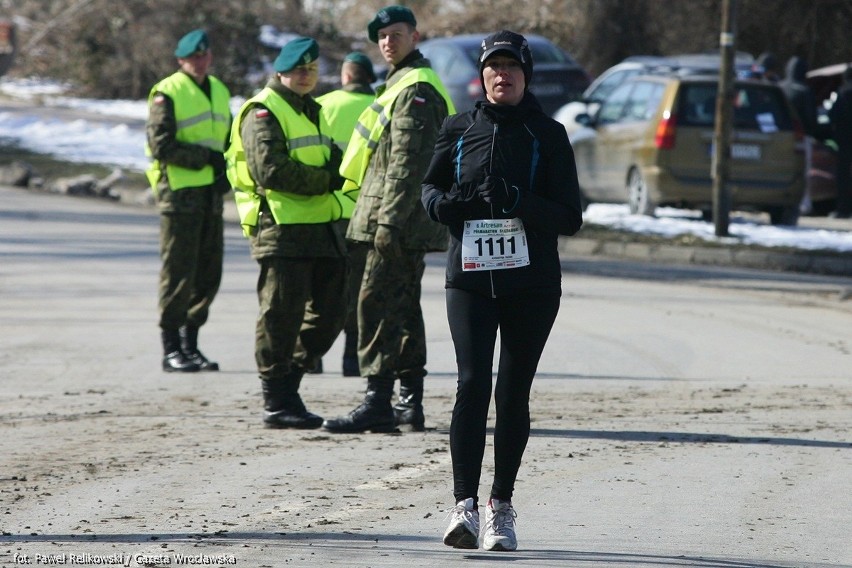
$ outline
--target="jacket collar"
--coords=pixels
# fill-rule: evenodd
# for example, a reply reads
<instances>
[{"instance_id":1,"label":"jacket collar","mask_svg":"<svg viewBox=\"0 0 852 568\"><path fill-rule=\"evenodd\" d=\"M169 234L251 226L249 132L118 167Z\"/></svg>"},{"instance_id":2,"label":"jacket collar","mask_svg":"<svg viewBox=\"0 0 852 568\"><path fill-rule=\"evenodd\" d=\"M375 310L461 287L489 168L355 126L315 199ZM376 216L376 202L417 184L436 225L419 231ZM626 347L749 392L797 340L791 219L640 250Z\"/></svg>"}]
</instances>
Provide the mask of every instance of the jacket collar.
<instances>
[{"instance_id":1,"label":"jacket collar","mask_svg":"<svg viewBox=\"0 0 852 568\"><path fill-rule=\"evenodd\" d=\"M305 114L308 118L315 122L319 114L320 105L316 102L310 94L303 95L299 95L290 89L284 86L276 76L270 79L266 86L280 96L297 112L301 114Z\"/></svg>"},{"instance_id":2,"label":"jacket collar","mask_svg":"<svg viewBox=\"0 0 852 568\"><path fill-rule=\"evenodd\" d=\"M416 48L400 61L398 65L391 67L387 75L387 83L391 82L392 77L398 74L400 77L406 73L398 73L404 69L409 68L430 67L429 61L425 59L419 50Z\"/></svg>"}]
</instances>

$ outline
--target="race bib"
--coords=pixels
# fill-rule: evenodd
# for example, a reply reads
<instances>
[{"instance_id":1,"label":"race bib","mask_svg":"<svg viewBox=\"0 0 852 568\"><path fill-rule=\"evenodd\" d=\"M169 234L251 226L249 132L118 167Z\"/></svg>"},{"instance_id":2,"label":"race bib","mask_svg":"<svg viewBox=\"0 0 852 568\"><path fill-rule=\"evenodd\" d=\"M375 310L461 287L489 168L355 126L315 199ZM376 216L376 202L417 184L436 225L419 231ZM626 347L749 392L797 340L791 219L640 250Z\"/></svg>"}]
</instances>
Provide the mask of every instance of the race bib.
<instances>
[{"instance_id":1,"label":"race bib","mask_svg":"<svg viewBox=\"0 0 852 568\"><path fill-rule=\"evenodd\" d=\"M518 218L512 219L490 219L465 221L462 242L462 265L463 271L473 271L507 269L530 265L526 235L522 221Z\"/></svg>"}]
</instances>

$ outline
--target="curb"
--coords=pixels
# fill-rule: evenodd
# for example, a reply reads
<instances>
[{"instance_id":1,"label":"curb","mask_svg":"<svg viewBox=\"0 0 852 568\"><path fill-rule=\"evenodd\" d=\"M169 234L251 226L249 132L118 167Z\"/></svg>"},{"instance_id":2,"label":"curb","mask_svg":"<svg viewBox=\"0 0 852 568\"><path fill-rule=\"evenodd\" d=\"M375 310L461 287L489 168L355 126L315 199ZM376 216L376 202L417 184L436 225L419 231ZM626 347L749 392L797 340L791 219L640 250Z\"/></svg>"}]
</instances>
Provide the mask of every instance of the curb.
<instances>
[{"instance_id":1,"label":"curb","mask_svg":"<svg viewBox=\"0 0 852 568\"><path fill-rule=\"evenodd\" d=\"M852 253L836 251L793 249L775 249L753 245L726 245L693 239L683 243L652 236L642 235L592 225L586 226L574 237L559 237L558 251L562 260L579 257L596 257L675 265L694 265L735 267L785 272L834 276L852 276ZM150 197L150 191L135 188L122 188L117 191L117 201L126 205L156 209L156 205ZM226 223L238 225L239 219L234 201L226 196L223 216Z\"/></svg>"},{"instance_id":2,"label":"curb","mask_svg":"<svg viewBox=\"0 0 852 568\"><path fill-rule=\"evenodd\" d=\"M593 238L584 237L581 230L580 237L560 237L559 246L560 257L600 257L667 264L737 267L775 271L838 276L852 276L852 254L842 252L783 249L779 250L756 246L745 246L727 247L711 243L704 246L674 244L663 242L638 242L630 240L632 234L615 231L595 230Z\"/></svg>"}]
</instances>

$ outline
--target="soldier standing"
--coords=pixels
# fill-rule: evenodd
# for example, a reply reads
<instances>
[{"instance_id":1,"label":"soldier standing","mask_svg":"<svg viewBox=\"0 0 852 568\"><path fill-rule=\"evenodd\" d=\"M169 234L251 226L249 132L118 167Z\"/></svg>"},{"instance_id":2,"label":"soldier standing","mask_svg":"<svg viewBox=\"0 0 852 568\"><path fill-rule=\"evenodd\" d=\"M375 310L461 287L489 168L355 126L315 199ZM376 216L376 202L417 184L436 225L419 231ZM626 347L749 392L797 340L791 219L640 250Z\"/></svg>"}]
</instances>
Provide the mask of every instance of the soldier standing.
<instances>
[{"instance_id":1,"label":"soldier standing","mask_svg":"<svg viewBox=\"0 0 852 568\"><path fill-rule=\"evenodd\" d=\"M426 338L420 299L425 252L447 249L448 235L445 227L429 219L420 203L420 182L428 166L441 123L455 110L440 80L416 47L419 37L414 14L405 6L390 6L379 10L368 26L368 39L378 44L381 54L390 67L386 84L378 88L376 102L362 113L344 156L341 172L360 191L347 232L348 240L367 245L367 257L358 300L358 350L360 371L367 381L365 400L346 416L324 421L323 428L331 432L386 432L405 424L418 431L424 428L422 401L426 359ZM396 378L400 380L400 396L396 407L391 402Z\"/></svg>"},{"instance_id":2,"label":"soldier standing","mask_svg":"<svg viewBox=\"0 0 852 568\"><path fill-rule=\"evenodd\" d=\"M345 285L347 270L345 243L335 221L341 218L342 207L335 193L343 184L338 172L342 152L332 142L319 105L310 94L318 83L318 45L312 38L300 37L284 45L274 63L275 74L261 91L242 106L232 129L232 143L228 153L228 174L234 186L241 224L250 241L251 253L261 267L257 287L260 310L256 325L255 356L264 396L264 422L267 427L311 429L321 426L323 419L307 410L298 391L306 369L313 369L341 332L346 311ZM306 305L311 304L312 317L306 318Z\"/></svg>"},{"instance_id":3,"label":"soldier standing","mask_svg":"<svg viewBox=\"0 0 852 568\"><path fill-rule=\"evenodd\" d=\"M322 112L330 126L332 139L344 152L360 115L375 99L375 93L371 85L376 79L371 61L364 53L353 52L346 55L340 69L341 88L316 98L322 107ZM349 301L344 329L345 341L342 362L342 376L360 376L357 353L358 330L357 321L357 300L368 246L350 241L347 245L349 255L350 273L347 284ZM357 187L349 188L341 195L344 207L343 218L340 222L341 230L345 235L357 197Z\"/></svg>"},{"instance_id":4,"label":"soldier standing","mask_svg":"<svg viewBox=\"0 0 852 568\"><path fill-rule=\"evenodd\" d=\"M164 354L162 369L169 372L217 371L219 366L205 357L197 347L199 328L207 322L210 306L220 286L223 260L223 196L230 188L225 172L224 152L231 121L229 90L221 81L207 73L213 59L207 35L203 30L194 30L180 39L174 53L180 69L153 86L148 99L149 115L146 128L148 153L154 160L146 173L158 200L161 215L160 242L161 267L159 289L160 328Z\"/></svg>"}]
</instances>

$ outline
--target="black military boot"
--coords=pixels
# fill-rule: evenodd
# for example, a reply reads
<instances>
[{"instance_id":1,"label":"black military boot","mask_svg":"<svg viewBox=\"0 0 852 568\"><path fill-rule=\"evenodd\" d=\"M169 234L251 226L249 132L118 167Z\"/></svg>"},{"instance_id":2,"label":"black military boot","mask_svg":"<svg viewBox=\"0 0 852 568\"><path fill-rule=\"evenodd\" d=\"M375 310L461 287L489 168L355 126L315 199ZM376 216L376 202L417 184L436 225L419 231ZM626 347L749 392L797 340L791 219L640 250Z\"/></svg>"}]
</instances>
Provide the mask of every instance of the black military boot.
<instances>
[{"instance_id":1,"label":"black military boot","mask_svg":"<svg viewBox=\"0 0 852 568\"><path fill-rule=\"evenodd\" d=\"M307 410L298 392L299 386L305 370L296 367L288 376L278 379L261 379L264 402L264 424L268 428L317 429L323 424L323 419Z\"/></svg>"},{"instance_id":2,"label":"black military boot","mask_svg":"<svg viewBox=\"0 0 852 568\"><path fill-rule=\"evenodd\" d=\"M360 371L357 353L357 332L353 333L345 333L344 353L342 359L342 375L345 377L356 377L360 376Z\"/></svg>"},{"instance_id":3,"label":"black military boot","mask_svg":"<svg viewBox=\"0 0 852 568\"><path fill-rule=\"evenodd\" d=\"M179 331L181 346L182 351L188 359L197 365L201 371L219 371L219 366L217 362L209 361L200 351L197 346L199 328L185 324Z\"/></svg>"},{"instance_id":4,"label":"black military boot","mask_svg":"<svg viewBox=\"0 0 852 568\"><path fill-rule=\"evenodd\" d=\"M323 363L322 358L319 358L314 366L310 369L306 369L306 374L321 374L324 372L323 367Z\"/></svg>"},{"instance_id":5,"label":"black military boot","mask_svg":"<svg viewBox=\"0 0 852 568\"><path fill-rule=\"evenodd\" d=\"M369 377L364 401L346 416L334 419L325 420L322 425L325 430L336 433L358 433L368 431L376 433L383 433L395 431L393 410L391 404L393 393L394 379Z\"/></svg>"},{"instance_id":6,"label":"black military boot","mask_svg":"<svg viewBox=\"0 0 852 568\"><path fill-rule=\"evenodd\" d=\"M400 379L400 388L398 401L393 408L395 425L407 427L412 431L417 432L423 432L425 429L425 420L422 403L424 380L422 376L418 378L412 378Z\"/></svg>"},{"instance_id":7,"label":"black military boot","mask_svg":"<svg viewBox=\"0 0 852 568\"><path fill-rule=\"evenodd\" d=\"M197 372L199 369L199 365L187 357L182 350L181 345L181 339L178 330L161 330L161 336L164 352L164 357L162 363L163 372Z\"/></svg>"}]
</instances>

